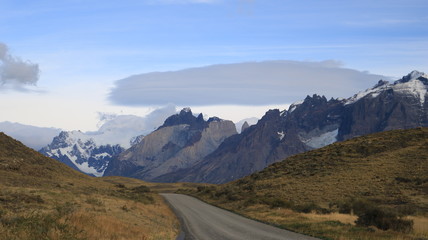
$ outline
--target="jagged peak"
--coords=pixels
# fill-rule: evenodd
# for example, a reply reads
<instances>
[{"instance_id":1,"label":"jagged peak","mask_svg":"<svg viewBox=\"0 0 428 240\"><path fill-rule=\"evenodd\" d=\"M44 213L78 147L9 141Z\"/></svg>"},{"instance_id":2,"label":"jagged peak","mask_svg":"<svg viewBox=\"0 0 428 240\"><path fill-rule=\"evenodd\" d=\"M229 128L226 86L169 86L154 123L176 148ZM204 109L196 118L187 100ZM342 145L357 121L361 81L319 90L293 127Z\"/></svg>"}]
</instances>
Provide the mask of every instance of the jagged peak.
<instances>
[{"instance_id":1,"label":"jagged peak","mask_svg":"<svg viewBox=\"0 0 428 240\"><path fill-rule=\"evenodd\" d=\"M391 89L395 92L402 92L407 94L409 93L413 94L419 98L422 105L424 103L428 88L428 75L422 72L420 72L415 70L405 76L401 79L396 81L392 84L385 80L381 80L372 88L367 89L356 94L352 97L348 98L345 102L345 106L346 105L354 103L367 96L373 97L377 97L381 93L386 90Z\"/></svg>"},{"instance_id":2,"label":"jagged peak","mask_svg":"<svg viewBox=\"0 0 428 240\"><path fill-rule=\"evenodd\" d=\"M292 112L300 105L303 104L304 100L300 100L298 101L297 101L293 103L289 106L288 111L283 111L283 114L281 111L281 116L287 115L286 114L287 112L291 113ZM308 95L305 100L309 98L310 98L309 95Z\"/></svg>"},{"instance_id":3,"label":"jagged peak","mask_svg":"<svg viewBox=\"0 0 428 240\"><path fill-rule=\"evenodd\" d=\"M199 126L205 126L207 122L205 121L202 113L201 113L196 117L192 112L190 108L184 108L177 114L175 114L169 117L165 120L163 125L158 128L159 129L160 129L164 127L186 124L194 127Z\"/></svg>"},{"instance_id":4,"label":"jagged peak","mask_svg":"<svg viewBox=\"0 0 428 240\"><path fill-rule=\"evenodd\" d=\"M280 110L278 109L270 109L270 111L269 109L261 119L260 121L266 121L273 118L277 116L280 116Z\"/></svg>"},{"instance_id":5,"label":"jagged peak","mask_svg":"<svg viewBox=\"0 0 428 240\"><path fill-rule=\"evenodd\" d=\"M215 117L210 117L207 122L209 123L212 122L220 122L224 120L218 117L213 116Z\"/></svg>"},{"instance_id":6,"label":"jagged peak","mask_svg":"<svg viewBox=\"0 0 428 240\"><path fill-rule=\"evenodd\" d=\"M420 80L424 82L426 84L428 84L428 75L423 72L420 72L416 70L414 70L408 74L407 75L402 77L402 79L398 80L395 82L393 83L396 84L405 83L414 80Z\"/></svg>"},{"instance_id":7,"label":"jagged peak","mask_svg":"<svg viewBox=\"0 0 428 240\"><path fill-rule=\"evenodd\" d=\"M185 108L183 108L179 113L179 115L182 115L193 114L191 108L187 107Z\"/></svg>"},{"instance_id":8,"label":"jagged peak","mask_svg":"<svg viewBox=\"0 0 428 240\"><path fill-rule=\"evenodd\" d=\"M328 102L327 98L323 95L313 94L313 96L312 97L308 95L307 96L304 100L302 104L299 105L308 105L319 104L323 104Z\"/></svg>"},{"instance_id":9,"label":"jagged peak","mask_svg":"<svg viewBox=\"0 0 428 240\"><path fill-rule=\"evenodd\" d=\"M375 84L373 88L377 88L382 86L390 84L389 83L389 81L383 80L381 78L381 81L380 79L376 85Z\"/></svg>"},{"instance_id":10,"label":"jagged peak","mask_svg":"<svg viewBox=\"0 0 428 240\"><path fill-rule=\"evenodd\" d=\"M245 131L246 129L250 127L250 126L246 120L243 125L241 127L241 133Z\"/></svg>"}]
</instances>

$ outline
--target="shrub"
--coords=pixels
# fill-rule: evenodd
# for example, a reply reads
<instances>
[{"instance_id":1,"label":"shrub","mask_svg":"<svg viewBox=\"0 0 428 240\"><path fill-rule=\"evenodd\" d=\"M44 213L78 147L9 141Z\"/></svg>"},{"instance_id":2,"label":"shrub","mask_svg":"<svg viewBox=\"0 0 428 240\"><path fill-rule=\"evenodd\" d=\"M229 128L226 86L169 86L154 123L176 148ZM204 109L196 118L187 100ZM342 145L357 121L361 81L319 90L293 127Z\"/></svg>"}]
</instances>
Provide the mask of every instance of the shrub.
<instances>
[{"instance_id":1,"label":"shrub","mask_svg":"<svg viewBox=\"0 0 428 240\"><path fill-rule=\"evenodd\" d=\"M146 186L142 185L137 187L136 187L132 189L134 191L132 192L139 193L146 193L150 192L150 188Z\"/></svg>"},{"instance_id":2,"label":"shrub","mask_svg":"<svg viewBox=\"0 0 428 240\"><path fill-rule=\"evenodd\" d=\"M391 229L397 231L406 233L411 231L413 228L413 221L404 219L400 217L395 213L382 209L378 207L369 207L359 214L358 213L358 218L356 224L360 226L374 226L382 230L386 230Z\"/></svg>"},{"instance_id":3,"label":"shrub","mask_svg":"<svg viewBox=\"0 0 428 240\"><path fill-rule=\"evenodd\" d=\"M324 214L330 213L330 211L319 206L314 203L305 203L307 204L297 205L296 205L293 207L292 208L294 211L304 213L308 213L313 212L313 211L317 213Z\"/></svg>"},{"instance_id":4,"label":"shrub","mask_svg":"<svg viewBox=\"0 0 428 240\"><path fill-rule=\"evenodd\" d=\"M104 206L104 204L101 200L94 198L88 198L86 201L86 203L96 206Z\"/></svg>"},{"instance_id":5,"label":"shrub","mask_svg":"<svg viewBox=\"0 0 428 240\"><path fill-rule=\"evenodd\" d=\"M286 201L280 198L274 197L270 197L262 199L262 203L269 205L272 208L277 208L281 207L286 208L293 208L294 204L292 202Z\"/></svg>"}]
</instances>

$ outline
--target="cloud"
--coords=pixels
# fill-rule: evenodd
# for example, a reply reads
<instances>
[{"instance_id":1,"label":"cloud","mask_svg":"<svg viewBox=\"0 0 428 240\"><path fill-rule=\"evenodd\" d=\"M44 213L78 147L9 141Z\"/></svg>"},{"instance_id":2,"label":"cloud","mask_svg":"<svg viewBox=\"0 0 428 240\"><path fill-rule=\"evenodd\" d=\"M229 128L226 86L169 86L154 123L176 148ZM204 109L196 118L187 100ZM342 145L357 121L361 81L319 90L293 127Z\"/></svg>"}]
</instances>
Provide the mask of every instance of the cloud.
<instances>
[{"instance_id":1,"label":"cloud","mask_svg":"<svg viewBox=\"0 0 428 240\"><path fill-rule=\"evenodd\" d=\"M385 77L342 67L342 63L331 60L318 62L300 61L276 61L256 62L216 65L170 72L156 72L132 76L115 82L115 86L109 94L109 98L112 103L120 105L139 106L163 105L171 103L181 106L239 105L262 105L290 103L302 99L307 95L318 94L330 97L348 97L375 84L380 79L389 79Z\"/></svg>"},{"instance_id":2,"label":"cloud","mask_svg":"<svg viewBox=\"0 0 428 240\"><path fill-rule=\"evenodd\" d=\"M121 115L113 113L106 113L98 112L99 122L97 126L99 128L98 132L102 132L109 131L108 129L122 129L122 131L126 131L126 129L130 129L135 132L138 132L145 135L151 132L160 126L164 123L165 119L172 115L177 113L176 106L169 104L168 105L161 107L155 109L143 117L132 115Z\"/></svg>"},{"instance_id":3,"label":"cloud","mask_svg":"<svg viewBox=\"0 0 428 240\"><path fill-rule=\"evenodd\" d=\"M39 78L39 66L28 61L24 61L17 57L10 55L8 47L4 44L0 42L0 88L7 88L16 90L21 91L26 91L26 86L35 86Z\"/></svg>"},{"instance_id":4,"label":"cloud","mask_svg":"<svg viewBox=\"0 0 428 240\"><path fill-rule=\"evenodd\" d=\"M162 125L167 118L172 115L177 113L176 106L172 104L171 104L166 105L166 106L158 108L154 110L149 114L145 116L145 118L147 129L153 129L157 128Z\"/></svg>"}]
</instances>

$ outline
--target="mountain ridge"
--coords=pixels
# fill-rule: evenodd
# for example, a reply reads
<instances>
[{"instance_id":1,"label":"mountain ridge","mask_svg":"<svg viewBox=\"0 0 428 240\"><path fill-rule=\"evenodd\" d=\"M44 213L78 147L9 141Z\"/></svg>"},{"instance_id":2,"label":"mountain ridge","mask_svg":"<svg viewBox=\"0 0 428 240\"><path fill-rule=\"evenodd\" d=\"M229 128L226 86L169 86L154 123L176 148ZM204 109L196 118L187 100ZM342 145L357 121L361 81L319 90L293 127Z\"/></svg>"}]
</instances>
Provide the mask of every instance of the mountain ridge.
<instances>
[{"instance_id":1,"label":"mountain ridge","mask_svg":"<svg viewBox=\"0 0 428 240\"><path fill-rule=\"evenodd\" d=\"M195 117L189 108L185 108L177 114L171 116L165 120L164 124L155 131L143 138L142 141L114 158L106 169L105 176L117 175L124 176L130 176L146 180L151 180L156 177L163 174L193 165L195 161L197 161L216 149L226 137L236 134L236 128L233 122L214 117L210 118L205 122L202 113Z\"/></svg>"},{"instance_id":2,"label":"mountain ridge","mask_svg":"<svg viewBox=\"0 0 428 240\"><path fill-rule=\"evenodd\" d=\"M428 86L427 75L421 72L413 71L413 72L392 83L381 80L374 87L358 93L347 99L333 99L328 100L323 96L316 95L308 96L302 101L291 104L287 111L269 110L256 125L252 126L242 133L240 137L233 136L231 140L224 140L234 146L221 145L215 151L191 167L157 177L155 180L161 182L173 182L182 181L216 183L224 183L250 174L286 157L313 149L322 147L332 143L367 134L395 129L406 129L424 126L428 126L428 105L426 100Z\"/></svg>"}]
</instances>

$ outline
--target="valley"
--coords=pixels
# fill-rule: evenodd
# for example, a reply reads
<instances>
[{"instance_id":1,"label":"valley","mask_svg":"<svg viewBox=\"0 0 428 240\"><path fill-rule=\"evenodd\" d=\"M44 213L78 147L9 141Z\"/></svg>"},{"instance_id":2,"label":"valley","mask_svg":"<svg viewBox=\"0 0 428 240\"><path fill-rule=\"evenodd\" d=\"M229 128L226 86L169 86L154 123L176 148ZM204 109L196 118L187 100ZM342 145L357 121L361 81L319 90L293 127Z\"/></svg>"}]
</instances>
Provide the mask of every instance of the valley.
<instances>
[{"instance_id":1,"label":"valley","mask_svg":"<svg viewBox=\"0 0 428 240\"><path fill-rule=\"evenodd\" d=\"M293 104L287 110L271 109L256 123L251 125L247 122L239 123L240 132L232 121L196 114L188 107L166 118L161 125L150 131L145 127L146 122L134 116L118 116L104 123L97 132L62 131L46 146L37 152L2 133L0 137L0 235L5 239L175 239L186 222L180 222L186 214L177 208L193 208L183 203L194 201L195 207L199 204L196 200L172 193L186 194L240 215L303 235L295 235L280 229L275 230L292 239L308 236L324 239L428 239L428 164L428 106L427 95L428 75L414 71L393 83L380 80L375 86L346 99L329 99L315 94ZM230 214L204 205L200 210L192 209L189 221L196 221L201 214L208 220L203 226L195 223L186 226L187 231L205 231L210 228L209 216ZM219 217L216 229L192 238L233 238L248 230L226 229L222 222L229 218ZM256 230L258 238L268 238L269 234ZM20 128L34 129L19 125Z\"/></svg>"}]
</instances>

